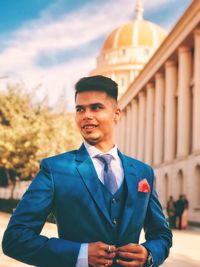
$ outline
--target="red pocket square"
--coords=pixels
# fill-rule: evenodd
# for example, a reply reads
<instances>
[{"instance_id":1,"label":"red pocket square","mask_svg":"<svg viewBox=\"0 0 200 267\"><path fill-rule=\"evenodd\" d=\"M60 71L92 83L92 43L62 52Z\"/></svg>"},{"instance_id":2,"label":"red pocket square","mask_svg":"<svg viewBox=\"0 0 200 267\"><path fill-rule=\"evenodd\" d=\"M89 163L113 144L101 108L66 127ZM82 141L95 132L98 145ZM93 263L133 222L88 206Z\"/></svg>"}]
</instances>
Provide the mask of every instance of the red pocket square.
<instances>
[{"instance_id":1,"label":"red pocket square","mask_svg":"<svg viewBox=\"0 0 200 267\"><path fill-rule=\"evenodd\" d=\"M141 192L147 193L150 192L150 187L148 182L146 178L145 178L139 182L138 185L138 191Z\"/></svg>"}]
</instances>

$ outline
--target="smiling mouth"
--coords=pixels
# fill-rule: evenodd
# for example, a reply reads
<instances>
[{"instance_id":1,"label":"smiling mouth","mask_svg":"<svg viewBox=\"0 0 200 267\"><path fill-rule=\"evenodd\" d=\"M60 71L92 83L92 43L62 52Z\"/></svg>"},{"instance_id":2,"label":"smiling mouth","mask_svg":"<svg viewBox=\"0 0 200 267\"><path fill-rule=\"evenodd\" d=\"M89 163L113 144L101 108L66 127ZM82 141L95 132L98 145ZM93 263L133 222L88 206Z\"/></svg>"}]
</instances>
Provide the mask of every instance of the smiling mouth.
<instances>
[{"instance_id":1,"label":"smiling mouth","mask_svg":"<svg viewBox=\"0 0 200 267\"><path fill-rule=\"evenodd\" d=\"M91 129L97 128L97 125L86 125L82 126L82 129L89 130L93 130Z\"/></svg>"}]
</instances>

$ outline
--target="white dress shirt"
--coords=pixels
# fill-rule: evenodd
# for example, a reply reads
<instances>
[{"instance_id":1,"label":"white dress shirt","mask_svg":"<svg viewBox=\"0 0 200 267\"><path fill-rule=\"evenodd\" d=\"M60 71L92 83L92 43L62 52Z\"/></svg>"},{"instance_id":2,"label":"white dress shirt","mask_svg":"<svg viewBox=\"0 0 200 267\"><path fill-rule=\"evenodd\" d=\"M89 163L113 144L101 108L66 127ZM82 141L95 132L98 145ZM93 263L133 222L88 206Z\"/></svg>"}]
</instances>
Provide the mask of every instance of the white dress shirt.
<instances>
[{"instance_id":1,"label":"white dress shirt","mask_svg":"<svg viewBox=\"0 0 200 267\"><path fill-rule=\"evenodd\" d=\"M86 149L90 156L93 163L99 179L103 184L104 182L103 174L104 170L104 163L97 158L94 158L98 155L109 154L113 156L113 160L111 162L111 168L116 178L118 188L120 187L124 179L124 173L122 163L120 158L118 154L117 147L116 145L109 151L105 153L96 148L96 147L89 144L85 141L84 140L84 144ZM76 267L88 267L88 243L83 243L85 244L81 244L81 245L76 265Z\"/></svg>"}]
</instances>

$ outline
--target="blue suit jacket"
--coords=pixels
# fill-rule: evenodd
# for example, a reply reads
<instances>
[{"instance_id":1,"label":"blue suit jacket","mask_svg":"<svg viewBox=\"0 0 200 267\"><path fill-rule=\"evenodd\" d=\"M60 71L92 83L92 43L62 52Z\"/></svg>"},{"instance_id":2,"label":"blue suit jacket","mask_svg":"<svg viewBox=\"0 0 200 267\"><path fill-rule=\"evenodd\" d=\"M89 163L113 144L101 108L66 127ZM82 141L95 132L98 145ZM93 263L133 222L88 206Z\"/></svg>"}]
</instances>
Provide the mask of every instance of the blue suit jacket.
<instances>
[{"instance_id":1,"label":"blue suit jacket","mask_svg":"<svg viewBox=\"0 0 200 267\"><path fill-rule=\"evenodd\" d=\"M94 166L83 144L80 149L42 160L41 167L39 172L20 202L11 218L3 239L3 250L5 254L28 264L44 267L74 267L76 263L81 243L87 243L101 241L109 244L113 244L113 235L114 227L107 210ZM143 227L145 231L146 242L143 244L152 254L154 262L154 267L160 265L168 255L171 244L171 232L168 227L154 188L154 176L151 167L141 162L124 155L119 150L119 155L122 161L128 192L125 206L118 233L118 241L115 245L120 246L129 243L138 243L141 230ZM50 212L54 213L57 224L59 238L48 238L40 234L47 217ZM151 189L150 193L138 192L138 182L146 177Z\"/></svg>"}]
</instances>

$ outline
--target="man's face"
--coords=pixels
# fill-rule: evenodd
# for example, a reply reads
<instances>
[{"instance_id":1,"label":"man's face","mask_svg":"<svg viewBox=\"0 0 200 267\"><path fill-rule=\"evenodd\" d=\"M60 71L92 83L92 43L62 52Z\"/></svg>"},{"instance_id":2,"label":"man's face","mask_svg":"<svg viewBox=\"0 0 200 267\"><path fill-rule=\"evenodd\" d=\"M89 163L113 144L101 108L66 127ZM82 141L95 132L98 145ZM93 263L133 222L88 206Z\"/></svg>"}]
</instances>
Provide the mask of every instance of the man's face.
<instances>
[{"instance_id":1,"label":"man's face","mask_svg":"<svg viewBox=\"0 0 200 267\"><path fill-rule=\"evenodd\" d=\"M113 130L115 122L119 117L120 111L117 107L116 101L110 97L104 92L94 91L87 91L85 92L81 92L77 94L76 99L76 122L82 136L87 142L100 148L103 146L113 144Z\"/></svg>"}]
</instances>

